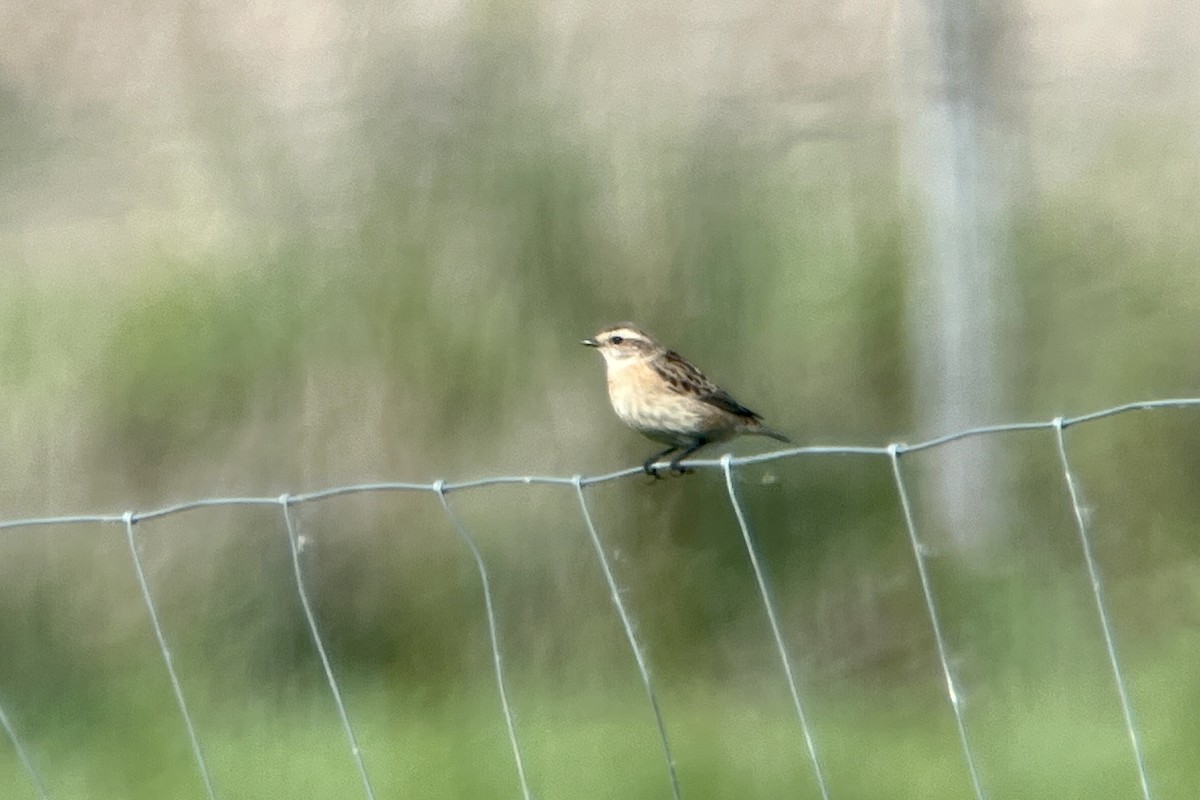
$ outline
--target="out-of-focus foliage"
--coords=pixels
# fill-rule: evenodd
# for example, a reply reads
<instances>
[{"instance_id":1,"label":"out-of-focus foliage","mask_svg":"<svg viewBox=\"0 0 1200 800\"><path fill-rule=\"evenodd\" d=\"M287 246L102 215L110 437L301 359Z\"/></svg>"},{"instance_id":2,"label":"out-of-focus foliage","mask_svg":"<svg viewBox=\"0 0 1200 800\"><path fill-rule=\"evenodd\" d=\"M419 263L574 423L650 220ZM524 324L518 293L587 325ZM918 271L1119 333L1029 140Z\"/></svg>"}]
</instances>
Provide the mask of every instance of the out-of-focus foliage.
<instances>
[{"instance_id":1,"label":"out-of-focus foliage","mask_svg":"<svg viewBox=\"0 0 1200 800\"><path fill-rule=\"evenodd\" d=\"M608 409L599 359L576 344L602 324L632 318L656 332L801 443L879 443L920 438L910 346L915 224L899 160L911 123L892 90L908 33L881 26L874 4L826 8L618 7L487 3L464 6L302 5L262 17L240 6L63 12L86 36L45 11L7 12L0 95L0 518L149 507L207 495L273 495L359 481L600 472L641 461L653 446L623 429ZM999 404L1011 419L1043 419L1134 399L1196 394L1200 300L1195 76L1200 48L1169 20L1195 13L1180 3L1153 12L1111 11L1093 35L1032 15L1027 70L1072 81L1040 83L1014 67L1010 87L1029 161L1009 237L1013 292L1002 299ZM968 791L888 463L878 459L802 458L746 469L737 476L769 572L836 797L941 797ZM377 784L390 794L472 798L514 794L515 786L495 698L477 574L432 493L336 499L296 509L315 606ZM1129 797L1133 774L1052 438L1022 433L998 442L1004 466L990 487L1008 511L984 561L966 566L941 549L946 532L927 526L933 576L986 781L998 795ZM659 686L687 797L776 797L812 791L790 705L720 475L704 471L681 480L626 480L588 493ZM9 530L0 540L0 697L56 797L159 797L196 792L188 751L119 528ZM136 526L152 589L222 795L350 797L358 791L299 608L278 511L195 512ZM666 777L629 654L570 490L510 486L451 495L492 568L503 647L538 797L660 797ZM1104 420L1068 432L1156 787L1194 785L1197 626L1200 621L1199 428L1191 411ZM29 793L16 759L0 747L0 795ZM945 453L937 449L904 458L915 478ZM1102 44L1114 29L1134 31L1132 53Z\"/></svg>"}]
</instances>

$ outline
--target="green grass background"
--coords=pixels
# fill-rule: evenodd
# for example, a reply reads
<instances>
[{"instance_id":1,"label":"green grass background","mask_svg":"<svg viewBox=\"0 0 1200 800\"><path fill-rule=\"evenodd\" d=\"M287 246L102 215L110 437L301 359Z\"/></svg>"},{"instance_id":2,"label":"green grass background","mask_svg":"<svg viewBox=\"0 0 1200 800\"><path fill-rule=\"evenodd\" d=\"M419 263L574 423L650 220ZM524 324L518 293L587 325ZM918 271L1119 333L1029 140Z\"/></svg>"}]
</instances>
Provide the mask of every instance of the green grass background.
<instances>
[{"instance_id":1,"label":"green grass background","mask_svg":"<svg viewBox=\"0 0 1200 800\"><path fill-rule=\"evenodd\" d=\"M850 120L797 140L767 101L739 95L740 78L620 73L605 40L565 62L532 7L485 3L433 35L367 26L326 65L336 81L283 108L246 52L202 26L178 57L180 78L134 113L114 94L89 95L84 56L72 83L28 82L4 93L0 188L13 222L0 229L0 518L148 508L209 495L275 495L367 480L453 480L501 474L590 474L640 462L649 447L611 417L596 356L576 344L602 324L631 317L660 334L801 443L881 444L923 436L908 338L918 233L900 162L905 110L846 101ZM997 399L1005 420L1049 418L1141 399L1196 394L1200 287L1195 119L1187 103L1062 104L1026 85L1024 141L1033 175L1012 212ZM970 788L887 460L807 456L740 470L738 484L770 576L832 798L969 797ZM994 491L1006 511L982 558L961 561L931 516L920 478L945 451L905 456L968 730L989 798L1130 798L1137 779L1051 434L999 437ZM378 797L515 798L519 794L491 670L477 574L433 495L386 493L328 500L296 510L314 604ZM785 683L719 473L704 471L680 481L623 480L588 492L650 662L687 798L817 797ZM0 699L53 798L201 797L202 791L118 525L7 530L0 538ZM283 523L277 509L200 510L136 526L152 588L220 798L354 798L362 793L297 601ZM669 797L653 720L570 489L501 486L451 495L492 569L501 639L531 785L539 798ZM1155 798L1191 798L1200 775L1200 544L1200 427L1192 410L1129 414L1067 431ZM35 796L11 746L0 742L0 797ZM863 78L873 97L890 97L885 71Z\"/></svg>"}]
</instances>

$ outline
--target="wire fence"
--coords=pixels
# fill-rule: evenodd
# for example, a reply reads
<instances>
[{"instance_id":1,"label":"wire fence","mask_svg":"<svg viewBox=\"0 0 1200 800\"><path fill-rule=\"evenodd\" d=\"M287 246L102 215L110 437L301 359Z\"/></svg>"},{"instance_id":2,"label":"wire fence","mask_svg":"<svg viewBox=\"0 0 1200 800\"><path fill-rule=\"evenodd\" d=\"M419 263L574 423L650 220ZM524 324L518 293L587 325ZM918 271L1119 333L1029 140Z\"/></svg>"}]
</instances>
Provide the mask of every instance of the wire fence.
<instances>
[{"instance_id":1,"label":"wire fence","mask_svg":"<svg viewBox=\"0 0 1200 800\"><path fill-rule=\"evenodd\" d=\"M533 798L507 685L502 642L498 634L497 612L487 566L474 537L451 504L451 495L481 487L514 484L563 486L572 490L640 677L661 744L666 774L664 793L677 800L682 797L671 745L641 639L620 591L613 564L589 509L587 488L643 474L640 466L595 476L503 476L453 483L438 480L431 483L384 482L359 484L275 497L227 497L199 499L148 511L47 517L0 521L0 530L57 525L113 524L123 526L140 592L165 666L206 797L215 800L220 796L211 774L142 565L135 531L137 523L204 508L244 506L277 506L288 537L296 589L312 641L323 667L325 680L339 715L348 751L360 777L364 797L375 800L367 762L361 750L309 598L301 560L301 540L292 517L292 508L336 497L373 492L430 492L436 495L450 523L470 553L481 582L494 674L518 783L524 800ZM1065 433L1068 428L1135 411L1200 407L1200 398L1179 398L1129 403L1074 417L975 427L912 444L895 442L884 446L812 446L789 448L752 456L689 460L689 467L721 470L790 695L814 785L823 800L836 796L827 783L819 748L804 709L804 702L768 582L732 475L738 467L812 455L866 455L889 460L934 637L942 678L975 798L985 800L987 792L979 772L940 618L902 464L903 456L970 438L1016 432L1047 431L1053 436L1086 567L1131 755L1143 800L1153 798L1137 722L1122 671L1076 476L1071 467ZM42 800L52 797L34 760L0 702L0 724L36 794Z\"/></svg>"}]
</instances>

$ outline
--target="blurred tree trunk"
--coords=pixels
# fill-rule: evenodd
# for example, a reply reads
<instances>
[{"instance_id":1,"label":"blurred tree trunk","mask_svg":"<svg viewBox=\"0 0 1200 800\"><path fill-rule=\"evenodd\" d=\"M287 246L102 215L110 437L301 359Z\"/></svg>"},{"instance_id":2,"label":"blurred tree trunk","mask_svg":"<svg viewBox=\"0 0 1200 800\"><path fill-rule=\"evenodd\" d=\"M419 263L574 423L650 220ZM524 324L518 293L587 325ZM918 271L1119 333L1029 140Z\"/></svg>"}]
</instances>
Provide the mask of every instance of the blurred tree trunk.
<instances>
[{"instance_id":1,"label":"blurred tree trunk","mask_svg":"<svg viewBox=\"0 0 1200 800\"><path fill-rule=\"evenodd\" d=\"M938 434L996 421L1010 408L1009 381L1002 366L1004 326L1014 312L1015 281L1008 243L1025 146L1021 115L1011 99L1020 97L1016 75L1023 61L1015 21L1017 9L1002 0L911 0L901 5L901 135L904 196L916 233L910 255L908 315L910 347L915 367L917 422L921 434ZM995 439L988 437L959 443L938 451L927 462L922 490L928 507L962 553L980 553L1004 517L1006 480Z\"/></svg>"}]
</instances>

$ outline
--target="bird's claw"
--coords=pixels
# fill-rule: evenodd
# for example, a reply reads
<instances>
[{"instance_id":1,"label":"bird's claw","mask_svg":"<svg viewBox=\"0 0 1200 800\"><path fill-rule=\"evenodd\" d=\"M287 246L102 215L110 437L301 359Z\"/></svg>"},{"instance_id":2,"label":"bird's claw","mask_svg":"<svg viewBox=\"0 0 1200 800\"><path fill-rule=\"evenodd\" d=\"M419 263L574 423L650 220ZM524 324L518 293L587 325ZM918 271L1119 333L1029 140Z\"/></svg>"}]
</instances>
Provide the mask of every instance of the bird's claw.
<instances>
[{"instance_id":1,"label":"bird's claw","mask_svg":"<svg viewBox=\"0 0 1200 800\"><path fill-rule=\"evenodd\" d=\"M664 453L657 454L643 464L643 469L646 474L656 479L662 478L662 471L658 466L658 459L662 458L670 454L671 450ZM681 464L679 459L673 459L667 463L665 469L672 475L683 475L692 473L693 470Z\"/></svg>"}]
</instances>

